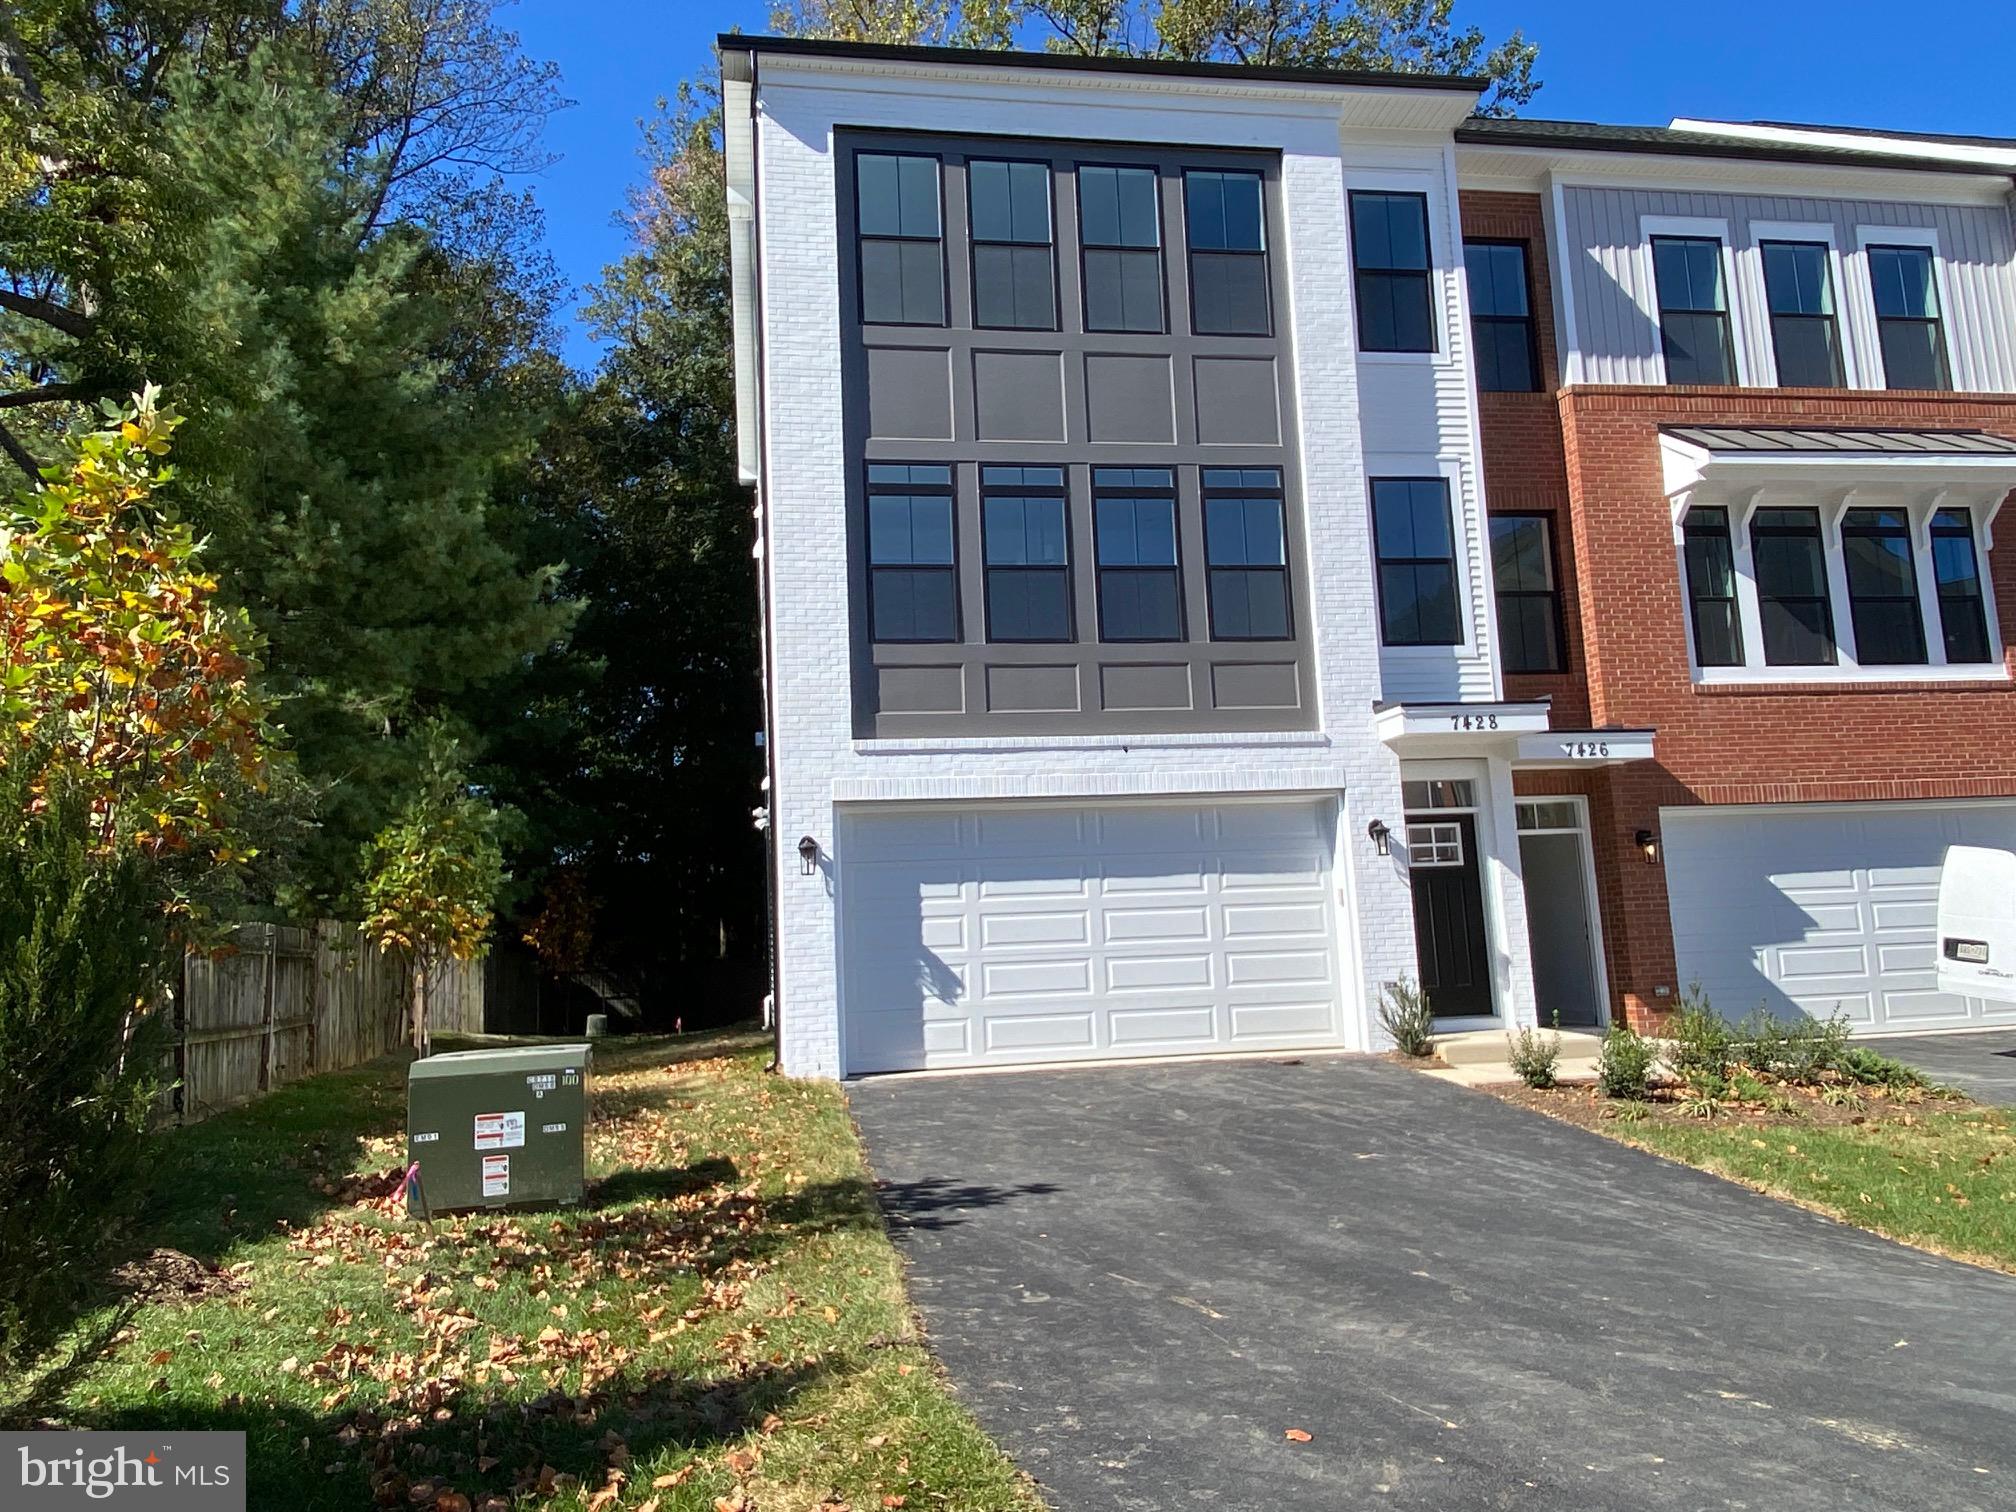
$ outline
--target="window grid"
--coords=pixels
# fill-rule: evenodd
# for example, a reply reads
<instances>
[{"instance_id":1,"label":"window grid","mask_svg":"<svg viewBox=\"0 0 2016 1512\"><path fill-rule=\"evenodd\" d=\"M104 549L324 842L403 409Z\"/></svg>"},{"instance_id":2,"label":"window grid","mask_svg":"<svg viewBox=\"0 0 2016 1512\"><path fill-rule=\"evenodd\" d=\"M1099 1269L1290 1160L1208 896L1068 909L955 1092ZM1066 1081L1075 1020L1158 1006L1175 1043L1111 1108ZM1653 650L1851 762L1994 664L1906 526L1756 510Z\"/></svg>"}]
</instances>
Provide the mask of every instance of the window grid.
<instances>
[{"instance_id":1,"label":"window grid","mask_svg":"<svg viewBox=\"0 0 2016 1512\"><path fill-rule=\"evenodd\" d=\"M1092 472L1095 556L1100 640L1115 643L1164 643L1185 641L1177 502L1172 470L1164 468L1094 468Z\"/></svg>"},{"instance_id":2,"label":"window grid","mask_svg":"<svg viewBox=\"0 0 2016 1512\"><path fill-rule=\"evenodd\" d=\"M1713 237L1653 236L1651 242L1667 383L1677 385L1734 385L1737 380L1723 269L1723 243Z\"/></svg>"},{"instance_id":3,"label":"window grid","mask_svg":"<svg viewBox=\"0 0 2016 1512\"><path fill-rule=\"evenodd\" d=\"M862 151L855 158L860 316L866 324L944 326L947 320L944 269L941 175L941 159L923 154Z\"/></svg>"},{"instance_id":4,"label":"window grid","mask_svg":"<svg viewBox=\"0 0 2016 1512\"><path fill-rule=\"evenodd\" d=\"M1417 192L1352 190L1349 199L1360 350L1368 352L1436 352L1434 312L1426 195Z\"/></svg>"},{"instance_id":5,"label":"window grid","mask_svg":"<svg viewBox=\"0 0 2016 1512\"><path fill-rule=\"evenodd\" d=\"M1270 336L1272 329L1265 223L1264 180L1258 172L1189 169L1183 175L1192 329L1197 334Z\"/></svg>"},{"instance_id":6,"label":"window grid","mask_svg":"<svg viewBox=\"0 0 2016 1512\"><path fill-rule=\"evenodd\" d=\"M1068 497L1061 467L981 467L982 535L988 641L998 643L1069 643L1076 640L1071 590Z\"/></svg>"},{"instance_id":7,"label":"window grid","mask_svg":"<svg viewBox=\"0 0 2016 1512\"><path fill-rule=\"evenodd\" d=\"M1818 511L1810 508L1758 508L1752 515L1750 527L1752 555L1766 662L1771 665L1831 665L1837 661L1826 561Z\"/></svg>"},{"instance_id":8,"label":"window grid","mask_svg":"<svg viewBox=\"0 0 2016 1512\"><path fill-rule=\"evenodd\" d=\"M938 465L876 463L868 465L867 516L869 579L869 614L872 638L879 643L908 644L952 643L961 640L954 496L950 468Z\"/></svg>"},{"instance_id":9,"label":"window grid","mask_svg":"<svg viewBox=\"0 0 2016 1512\"><path fill-rule=\"evenodd\" d=\"M1856 660L1859 665L1921 665L1928 661L1916 569L1907 514L1900 509L1849 509L1842 518L1841 532Z\"/></svg>"},{"instance_id":10,"label":"window grid","mask_svg":"<svg viewBox=\"0 0 2016 1512\"><path fill-rule=\"evenodd\" d=\"M1950 390L1951 386L1932 248L1922 246L1869 245L1866 250L1887 389Z\"/></svg>"},{"instance_id":11,"label":"window grid","mask_svg":"<svg viewBox=\"0 0 2016 1512\"><path fill-rule=\"evenodd\" d=\"M1208 602L1211 638L1220 641L1291 640L1293 633L1288 574L1284 500L1280 470L1203 468L1201 480L1205 527Z\"/></svg>"},{"instance_id":12,"label":"window grid","mask_svg":"<svg viewBox=\"0 0 2016 1512\"><path fill-rule=\"evenodd\" d=\"M1542 514L1493 514L1489 520L1503 669L1515 673L1551 673L1563 670L1560 592L1556 578L1552 517Z\"/></svg>"},{"instance_id":13,"label":"window grid","mask_svg":"<svg viewBox=\"0 0 2016 1512\"><path fill-rule=\"evenodd\" d=\"M1410 867L1460 867L1464 862L1462 827L1459 823L1445 822L1408 823L1407 830L1407 856Z\"/></svg>"},{"instance_id":14,"label":"window grid","mask_svg":"<svg viewBox=\"0 0 2016 1512\"><path fill-rule=\"evenodd\" d=\"M1076 166L1083 317L1086 331L1160 334L1167 330L1166 293L1163 274L1160 175L1152 166L1085 164Z\"/></svg>"},{"instance_id":15,"label":"window grid","mask_svg":"<svg viewBox=\"0 0 2016 1512\"><path fill-rule=\"evenodd\" d=\"M1992 654L1971 511L1963 508L1947 508L1936 510L1931 523L1931 552L1947 663L1961 665L1990 662Z\"/></svg>"},{"instance_id":16,"label":"window grid","mask_svg":"<svg viewBox=\"0 0 2016 1512\"><path fill-rule=\"evenodd\" d=\"M1521 240L1467 239L1464 248L1474 345L1476 349L1478 388L1484 392L1531 392L1539 389L1541 368L1532 310L1528 245Z\"/></svg>"},{"instance_id":17,"label":"window grid","mask_svg":"<svg viewBox=\"0 0 2016 1512\"><path fill-rule=\"evenodd\" d=\"M1841 388L1845 381L1831 273L1831 250L1826 243L1768 240L1759 243L1779 386Z\"/></svg>"},{"instance_id":18,"label":"window grid","mask_svg":"<svg viewBox=\"0 0 2016 1512\"><path fill-rule=\"evenodd\" d=\"M1390 646L1457 646L1463 642L1453 526L1446 478L1375 478L1371 482L1383 642Z\"/></svg>"},{"instance_id":19,"label":"window grid","mask_svg":"<svg viewBox=\"0 0 2016 1512\"><path fill-rule=\"evenodd\" d=\"M1744 657L1728 511L1721 507L1697 507L1690 509L1682 523L1689 607L1697 665L1704 667L1742 666Z\"/></svg>"},{"instance_id":20,"label":"window grid","mask_svg":"<svg viewBox=\"0 0 2016 1512\"><path fill-rule=\"evenodd\" d=\"M966 161L974 326L978 329L1057 330L1054 233L1049 164L1040 161L970 158Z\"/></svg>"}]
</instances>

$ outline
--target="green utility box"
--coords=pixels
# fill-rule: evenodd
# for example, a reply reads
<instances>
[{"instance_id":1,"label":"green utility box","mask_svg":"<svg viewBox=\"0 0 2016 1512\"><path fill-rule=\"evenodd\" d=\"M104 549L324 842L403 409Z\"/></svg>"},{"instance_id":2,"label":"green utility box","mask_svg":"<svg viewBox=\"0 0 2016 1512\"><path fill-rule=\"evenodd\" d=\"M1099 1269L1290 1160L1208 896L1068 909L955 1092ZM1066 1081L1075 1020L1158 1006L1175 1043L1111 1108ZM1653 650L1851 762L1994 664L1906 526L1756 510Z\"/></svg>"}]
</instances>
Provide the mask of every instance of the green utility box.
<instances>
[{"instance_id":1,"label":"green utility box","mask_svg":"<svg viewBox=\"0 0 2016 1512\"><path fill-rule=\"evenodd\" d=\"M408 1160L419 1165L418 1192L408 1192L408 1212L424 1215L451 1210L575 1204L582 1200L585 1181L585 1143L591 1051L586 1043L449 1053L418 1060L409 1069Z\"/></svg>"}]
</instances>

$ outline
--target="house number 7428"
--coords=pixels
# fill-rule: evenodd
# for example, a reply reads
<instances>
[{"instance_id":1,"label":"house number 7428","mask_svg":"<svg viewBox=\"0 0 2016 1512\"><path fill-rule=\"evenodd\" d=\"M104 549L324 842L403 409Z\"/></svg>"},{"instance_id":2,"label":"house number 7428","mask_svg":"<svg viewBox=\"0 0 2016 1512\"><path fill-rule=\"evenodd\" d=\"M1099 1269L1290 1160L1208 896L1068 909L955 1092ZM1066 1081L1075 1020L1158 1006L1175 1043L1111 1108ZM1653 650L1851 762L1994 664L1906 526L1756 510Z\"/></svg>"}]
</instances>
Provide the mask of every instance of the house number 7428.
<instances>
[{"instance_id":1,"label":"house number 7428","mask_svg":"<svg viewBox=\"0 0 2016 1512\"><path fill-rule=\"evenodd\" d=\"M1499 726L1498 715L1474 715L1464 714L1451 716L1451 731L1469 731L1496 730Z\"/></svg>"}]
</instances>

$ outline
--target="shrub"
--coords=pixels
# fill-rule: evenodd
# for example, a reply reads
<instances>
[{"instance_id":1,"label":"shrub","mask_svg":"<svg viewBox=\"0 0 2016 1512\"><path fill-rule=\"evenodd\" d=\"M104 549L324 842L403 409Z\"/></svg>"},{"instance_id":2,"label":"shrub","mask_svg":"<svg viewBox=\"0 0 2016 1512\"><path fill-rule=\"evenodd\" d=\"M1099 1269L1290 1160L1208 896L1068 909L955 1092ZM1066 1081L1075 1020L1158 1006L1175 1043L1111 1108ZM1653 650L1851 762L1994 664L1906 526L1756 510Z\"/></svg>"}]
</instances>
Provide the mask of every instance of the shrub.
<instances>
[{"instance_id":1,"label":"shrub","mask_svg":"<svg viewBox=\"0 0 2016 1512\"><path fill-rule=\"evenodd\" d=\"M1557 1084L1557 1068L1562 1046L1558 1030L1550 1034L1524 1026L1515 1035L1508 1035L1510 1065L1522 1082L1529 1087L1540 1089L1554 1088Z\"/></svg>"},{"instance_id":2,"label":"shrub","mask_svg":"<svg viewBox=\"0 0 2016 1512\"><path fill-rule=\"evenodd\" d=\"M1432 1009L1425 994L1408 978L1386 984L1379 1010L1379 1021L1398 1052L1411 1057L1424 1058L1431 1054L1434 1029Z\"/></svg>"},{"instance_id":3,"label":"shrub","mask_svg":"<svg viewBox=\"0 0 2016 1512\"><path fill-rule=\"evenodd\" d=\"M95 1264L116 1238L141 1191L147 1126L161 1050L146 1006L153 1002L166 954L159 901L144 861L131 849L109 859L99 852L87 795L71 786L53 789L47 807L24 818L20 799L27 780L19 763L0 782L0 976L0 1364L19 1364L52 1339L102 1273Z\"/></svg>"},{"instance_id":4,"label":"shrub","mask_svg":"<svg viewBox=\"0 0 2016 1512\"><path fill-rule=\"evenodd\" d=\"M1730 1073L1738 1041L1734 1029L1709 1003L1696 982L1683 990L1679 1005L1666 1027L1667 1059L1675 1075L1691 1088L1699 1089L1709 1083L1725 1081Z\"/></svg>"},{"instance_id":5,"label":"shrub","mask_svg":"<svg viewBox=\"0 0 2016 1512\"><path fill-rule=\"evenodd\" d=\"M1824 1021L1805 1018L1782 1020L1761 1009L1738 1032L1740 1055L1754 1068L1799 1085L1816 1085L1826 1073L1836 1070L1849 1047L1849 1023L1839 1011Z\"/></svg>"},{"instance_id":6,"label":"shrub","mask_svg":"<svg viewBox=\"0 0 2016 1512\"><path fill-rule=\"evenodd\" d=\"M1623 1023L1614 1023L1604 1037L1599 1057L1598 1084L1600 1092L1607 1097L1641 1101L1648 1097L1655 1052L1652 1044Z\"/></svg>"},{"instance_id":7,"label":"shrub","mask_svg":"<svg viewBox=\"0 0 2016 1512\"><path fill-rule=\"evenodd\" d=\"M1865 1047L1851 1046L1842 1053L1834 1069L1848 1080L1866 1085L1879 1085L1893 1090L1922 1089L1928 1086L1928 1079L1915 1068Z\"/></svg>"}]
</instances>

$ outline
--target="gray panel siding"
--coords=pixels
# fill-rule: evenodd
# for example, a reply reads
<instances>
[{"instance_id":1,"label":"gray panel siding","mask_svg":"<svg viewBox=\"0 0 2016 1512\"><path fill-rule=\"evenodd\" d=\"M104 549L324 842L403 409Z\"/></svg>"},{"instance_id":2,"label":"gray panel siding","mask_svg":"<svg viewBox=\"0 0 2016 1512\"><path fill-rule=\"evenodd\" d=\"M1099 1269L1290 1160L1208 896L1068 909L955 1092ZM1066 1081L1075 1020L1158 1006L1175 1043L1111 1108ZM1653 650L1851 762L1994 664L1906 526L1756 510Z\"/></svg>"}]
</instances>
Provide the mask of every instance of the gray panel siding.
<instances>
[{"instance_id":1,"label":"gray panel siding","mask_svg":"<svg viewBox=\"0 0 2016 1512\"><path fill-rule=\"evenodd\" d=\"M1829 223L1851 281L1864 277L1856 257L1858 227L1887 226L1934 229L1945 266L1949 307L1945 312L1955 388L1994 392L2016 391L2016 257L2009 212L2001 207L1915 204L1883 201L1568 186L1562 192L1583 382L1607 384L1656 384L1662 382L1655 291L1650 287L1640 223L1643 216L1701 217L1728 221L1733 251L1753 249L1752 222ZM1769 337L1762 290L1739 269L1736 297L1741 303L1747 382L1759 383ZM1862 306L1853 289L1836 292L1848 339L1873 356L1875 335L1856 318Z\"/></svg>"},{"instance_id":2,"label":"gray panel siding","mask_svg":"<svg viewBox=\"0 0 2016 1512\"><path fill-rule=\"evenodd\" d=\"M1312 729L1317 722L1300 488L1293 448L1294 401L1287 335L1278 158L1275 154L842 132L837 142L844 414L848 449L850 637L857 737ZM953 474L961 639L952 645L875 644L867 627L866 465L875 461L950 465ZM1068 487L1070 598L1077 639L1068 645L988 642L979 471L984 464L1063 467ZM940 158L947 326L864 325L859 316L852 164L860 151L924 152ZM1100 642L1091 479L1094 466L1171 468L1177 486L1184 641L1142 644ZM1050 161L1058 331L975 329L964 162L968 156ZM1212 641L1200 485L1202 466L1278 468L1284 483L1292 640ZM1158 167L1167 333L1084 331L1075 164ZM1274 335L1202 336L1191 333L1181 169L1234 168L1263 175Z\"/></svg>"}]
</instances>

